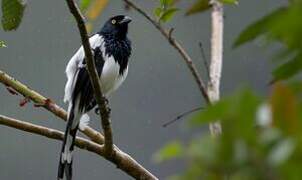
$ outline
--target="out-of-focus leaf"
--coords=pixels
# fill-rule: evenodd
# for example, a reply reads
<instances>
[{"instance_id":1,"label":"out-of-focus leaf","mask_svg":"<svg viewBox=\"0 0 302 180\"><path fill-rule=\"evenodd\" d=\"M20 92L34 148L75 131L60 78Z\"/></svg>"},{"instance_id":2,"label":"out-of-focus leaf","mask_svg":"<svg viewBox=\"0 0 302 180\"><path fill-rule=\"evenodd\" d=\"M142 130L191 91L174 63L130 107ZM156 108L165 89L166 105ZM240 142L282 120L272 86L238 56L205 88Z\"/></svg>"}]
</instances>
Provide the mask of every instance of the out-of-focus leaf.
<instances>
[{"instance_id":1,"label":"out-of-focus leaf","mask_svg":"<svg viewBox=\"0 0 302 180\"><path fill-rule=\"evenodd\" d=\"M87 10L90 5L92 2L92 1L96 1L94 0L81 0L80 5L80 9L83 11Z\"/></svg>"},{"instance_id":2,"label":"out-of-focus leaf","mask_svg":"<svg viewBox=\"0 0 302 180\"><path fill-rule=\"evenodd\" d=\"M86 13L87 18L90 20L95 20L100 14L107 5L108 4L108 0L95 0L90 6L90 7Z\"/></svg>"},{"instance_id":3,"label":"out-of-focus leaf","mask_svg":"<svg viewBox=\"0 0 302 180\"><path fill-rule=\"evenodd\" d=\"M238 0L218 0L221 2L225 4L229 4L238 5Z\"/></svg>"},{"instance_id":4,"label":"out-of-focus leaf","mask_svg":"<svg viewBox=\"0 0 302 180\"><path fill-rule=\"evenodd\" d=\"M281 65L275 69L274 68L273 75L274 77L273 82L280 80L286 79L291 77L295 75L302 70L302 54L295 57L291 60L286 63L285 63Z\"/></svg>"},{"instance_id":5,"label":"out-of-focus leaf","mask_svg":"<svg viewBox=\"0 0 302 180\"><path fill-rule=\"evenodd\" d=\"M257 97L247 90L244 90L238 93L235 93L235 95L225 98L224 98L213 105L209 106L205 109L196 114L192 119L191 122L194 125L202 125L205 123L211 122L212 121L228 119L228 118L236 116L241 116L245 119L249 118L250 122L254 117L256 114L257 107L260 102ZM255 114L250 114L250 113L254 113ZM250 115L251 117L247 116Z\"/></svg>"},{"instance_id":6,"label":"out-of-focus leaf","mask_svg":"<svg viewBox=\"0 0 302 180\"><path fill-rule=\"evenodd\" d=\"M13 30L17 29L21 22L26 4L26 1L24 0L2 0L2 25L4 30L7 31Z\"/></svg>"},{"instance_id":7,"label":"out-of-focus leaf","mask_svg":"<svg viewBox=\"0 0 302 180\"><path fill-rule=\"evenodd\" d=\"M213 141L213 139L208 133L207 135L203 135L202 137L196 139L191 142L188 148L188 154L191 158L192 159L197 160L197 161L202 159L203 162L211 164L215 159L216 158L215 155L217 153L218 143L217 141Z\"/></svg>"},{"instance_id":8,"label":"out-of-focus leaf","mask_svg":"<svg viewBox=\"0 0 302 180\"><path fill-rule=\"evenodd\" d=\"M268 157L268 162L273 166L277 166L283 163L289 159L293 152L295 148L295 144L293 140L291 139L286 139L276 144L273 148Z\"/></svg>"},{"instance_id":9,"label":"out-of-focus leaf","mask_svg":"<svg viewBox=\"0 0 302 180\"><path fill-rule=\"evenodd\" d=\"M178 2L180 0L160 0L160 4L162 8L163 7L166 8L171 6Z\"/></svg>"},{"instance_id":10,"label":"out-of-focus leaf","mask_svg":"<svg viewBox=\"0 0 302 180\"><path fill-rule=\"evenodd\" d=\"M191 121L191 124L194 126L199 125L197 126L203 125L210 122L215 121L226 115L229 110L229 108L228 104L229 104L228 100L224 100L221 100L215 104L207 107L206 109L197 113L193 117Z\"/></svg>"},{"instance_id":11,"label":"out-of-focus leaf","mask_svg":"<svg viewBox=\"0 0 302 180\"><path fill-rule=\"evenodd\" d=\"M161 162L175 158L180 157L183 153L183 148L181 144L177 141L175 141L166 145L158 152L154 155L154 160L157 162Z\"/></svg>"},{"instance_id":12,"label":"out-of-focus leaf","mask_svg":"<svg viewBox=\"0 0 302 180\"><path fill-rule=\"evenodd\" d=\"M233 47L237 47L243 44L253 40L268 31L272 22L273 21L277 20L279 16L286 12L286 8L279 8L268 15L262 18L254 23L250 25L242 32L240 34L237 39L236 39L234 44Z\"/></svg>"},{"instance_id":13,"label":"out-of-focus leaf","mask_svg":"<svg viewBox=\"0 0 302 180\"><path fill-rule=\"evenodd\" d=\"M268 128L260 134L259 142L263 144L267 144L266 145L275 143L276 142L280 139L282 138L282 134L280 130L276 128Z\"/></svg>"},{"instance_id":14,"label":"out-of-focus leaf","mask_svg":"<svg viewBox=\"0 0 302 180\"><path fill-rule=\"evenodd\" d=\"M0 39L0 47L7 47L4 42L5 41L1 41Z\"/></svg>"},{"instance_id":15,"label":"out-of-focus leaf","mask_svg":"<svg viewBox=\"0 0 302 180\"><path fill-rule=\"evenodd\" d=\"M154 15L159 18L160 18L161 15L163 10L161 9L163 8L158 7L154 9Z\"/></svg>"},{"instance_id":16,"label":"out-of-focus leaf","mask_svg":"<svg viewBox=\"0 0 302 180\"><path fill-rule=\"evenodd\" d=\"M161 15L160 20L161 21L166 22L172 19L174 15L179 9L176 8L172 8L167 10Z\"/></svg>"},{"instance_id":17,"label":"out-of-focus leaf","mask_svg":"<svg viewBox=\"0 0 302 180\"><path fill-rule=\"evenodd\" d=\"M193 14L202 12L210 8L209 0L198 0L186 11L186 15L191 15Z\"/></svg>"},{"instance_id":18,"label":"out-of-focus leaf","mask_svg":"<svg viewBox=\"0 0 302 180\"><path fill-rule=\"evenodd\" d=\"M301 123L299 120L298 108L298 104L296 98L293 93L289 88L284 85L280 84L276 84L274 90L273 94L271 98L271 102L273 115L273 125L280 129L285 133L294 135L295 134L299 133L299 127L301 130Z\"/></svg>"}]
</instances>

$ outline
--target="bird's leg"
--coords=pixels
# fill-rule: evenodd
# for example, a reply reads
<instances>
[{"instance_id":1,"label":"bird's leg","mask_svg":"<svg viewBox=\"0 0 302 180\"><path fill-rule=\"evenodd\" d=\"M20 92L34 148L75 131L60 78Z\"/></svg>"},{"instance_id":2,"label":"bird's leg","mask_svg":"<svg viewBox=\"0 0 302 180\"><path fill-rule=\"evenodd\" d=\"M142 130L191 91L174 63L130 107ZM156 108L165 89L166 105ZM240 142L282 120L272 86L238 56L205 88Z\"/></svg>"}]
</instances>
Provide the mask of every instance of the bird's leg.
<instances>
[{"instance_id":1,"label":"bird's leg","mask_svg":"<svg viewBox=\"0 0 302 180\"><path fill-rule=\"evenodd\" d=\"M110 114L111 110L108 105L109 105L109 100L107 98L103 97L104 101L105 101L105 105L107 108ZM100 108L98 107L95 108L95 113L98 115L100 115Z\"/></svg>"},{"instance_id":2,"label":"bird's leg","mask_svg":"<svg viewBox=\"0 0 302 180\"><path fill-rule=\"evenodd\" d=\"M95 109L95 114L100 115L100 109L101 108L97 107ZM111 108L108 107L109 114L111 112Z\"/></svg>"}]
</instances>

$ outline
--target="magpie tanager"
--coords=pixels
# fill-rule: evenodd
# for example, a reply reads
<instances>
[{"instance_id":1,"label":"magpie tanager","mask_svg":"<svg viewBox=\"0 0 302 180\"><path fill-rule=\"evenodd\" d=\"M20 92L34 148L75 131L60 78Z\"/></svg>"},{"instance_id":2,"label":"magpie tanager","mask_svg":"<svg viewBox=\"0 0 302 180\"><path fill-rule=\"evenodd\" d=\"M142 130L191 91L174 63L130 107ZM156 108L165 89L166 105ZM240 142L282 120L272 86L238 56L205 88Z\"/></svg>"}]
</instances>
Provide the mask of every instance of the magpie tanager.
<instances>
[{"instance_id":1,"label":"magpie tanager","mask_svg":"<svg viewBox=\"0 0 302 180\"><path fill-rule=\"evenodd\" d=\"M68 104L68 119L62 146L58 171L58 180L62 180L65 172L67 180L72 180L72 155L74 148L74 142L78 128L85 128L89 120L87 113L97 105L93 90L86 67L85 58L83 47L81 47L70 60L67 65L66 69L67 81L65 88L64 102ZM128 25L131 21L130 17L122 15L118 15L111 18L105 23L101 30L89 38L91 48L93 52L96 68L100 81L103 94L107 96L119 87L126 78L128 71L128 61L131 54L131 42L127 37Z\"/></svg>"}]
</instances>

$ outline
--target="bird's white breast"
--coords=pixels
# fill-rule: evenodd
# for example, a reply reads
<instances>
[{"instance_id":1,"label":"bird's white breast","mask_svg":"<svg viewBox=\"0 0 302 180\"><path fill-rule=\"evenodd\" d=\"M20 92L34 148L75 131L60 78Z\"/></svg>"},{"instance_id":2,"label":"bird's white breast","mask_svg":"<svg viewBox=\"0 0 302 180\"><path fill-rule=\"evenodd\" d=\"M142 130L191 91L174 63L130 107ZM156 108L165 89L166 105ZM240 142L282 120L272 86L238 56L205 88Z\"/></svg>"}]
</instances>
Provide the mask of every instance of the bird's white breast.
<instances>
[{"instance_id":1,"label":"bird's white breast","mask_svg":"<svg viewBox=\"0 0 302 180\"><path fill-rule=\"evenodd\" d=\"M128 67L127 67L122 75L119 74L120 67L117 61L115 61L113 56L110 56L106 55L105 44L104 46L105 41L104 41L103 37L98 34L96 34L89 39L92 50L98 47L102 48L101 49L103 58L105 62L104 63L102 73L100 79L103 93L107 96L108 95L119 87L125 79L128 73ZM71 58L67 65L66 69L67 81L65 87L65 91L64 102L71 102L71 98L78 72L79 68L83 68L83 62L85 55L84 51L82 46L81 46L74 56Z\"/></svg>"},{"instance_id":2,"label":"bird's white breast","mask_svg":"<svg viewBox=\"0 0 302 180\"><path fill-rule=\"evenodd\" d=\"M105 60L101 77L101 81L102 89L103 93L107 96L112 92L116 90L122 83L125 79L128 73L128 67L127 67L122 75L119 74L120 66L117 61L115 61L113 56L109 56L111 57L106 57L104 58Z\"/></svg>"}]
</instances>

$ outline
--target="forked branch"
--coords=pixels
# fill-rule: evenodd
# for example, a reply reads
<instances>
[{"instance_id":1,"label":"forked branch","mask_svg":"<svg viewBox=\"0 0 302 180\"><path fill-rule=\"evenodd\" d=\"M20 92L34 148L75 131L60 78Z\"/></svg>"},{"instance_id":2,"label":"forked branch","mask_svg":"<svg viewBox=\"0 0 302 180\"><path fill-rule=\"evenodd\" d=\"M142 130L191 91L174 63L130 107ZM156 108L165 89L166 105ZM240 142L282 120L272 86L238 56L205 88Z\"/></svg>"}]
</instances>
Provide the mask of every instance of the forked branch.
<instances>
[{"instance_id":1,"label":"forked branch","mask_svg":"<svg viewBox=\"0 0 302 180\"><path fill-rule=\"evenodd\" d=\"M134 178L137 179L156 180L157 178L153 175L130 156L119 149L117 146L113 145L113 153L115 154L114 158L106 156L105 150L101 146L104 142L104 138L102 134L91 128L87 126L84 130L81 130L85 135L91 139L91 141L79 138L86 141L80 141L86 145L76 144L89 151L94 152L114 163L117 167ZM31 100L37 106L42 107L48 110L61 119L66 121L67 115L66 111L48 98L45 97L20 82L19 81L0 70L0 82L10 89L10 91L14 91ZM8 126L32 133L38 134L47 137L55 139L61 140L63 136L59 131L40 126L35 125L11 118L0 116L0 124Z\"/></svg>"}]
</instances>

